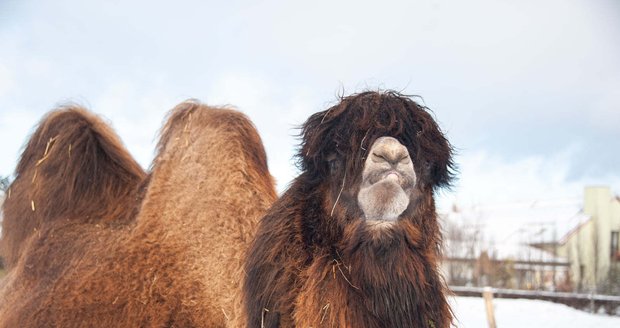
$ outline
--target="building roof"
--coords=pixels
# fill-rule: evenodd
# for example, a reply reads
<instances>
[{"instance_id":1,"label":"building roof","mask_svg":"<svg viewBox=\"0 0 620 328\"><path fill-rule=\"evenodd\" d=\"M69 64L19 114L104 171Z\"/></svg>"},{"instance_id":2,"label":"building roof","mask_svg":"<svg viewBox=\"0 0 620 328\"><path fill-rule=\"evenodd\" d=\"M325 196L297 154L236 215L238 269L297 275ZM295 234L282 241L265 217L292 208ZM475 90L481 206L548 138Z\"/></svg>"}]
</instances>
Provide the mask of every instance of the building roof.
<instances>
[{"instance_id":1,"label":"building roof","mask_svg":"<svg viewBox=\"0 0 620 328\"><path fill-rule=\"evenodd\" d=\"M532 245L554 245L575 228L586 222L590 218L582 212L582 199L537 200L497 204L474 205L467 207L454 206L450 211L440 214L443 219L448 221L443 225L452 225L471 234L477 231L480 242L475 253L479 254L480 250L487 250L491 256L500 259L547 261L561 262L565 260ZM450 241L446 236L446 245L448 253L454 256L464 256L471 255L471 246L464 245L460 242Z\"/></svg>"}]
</instances>

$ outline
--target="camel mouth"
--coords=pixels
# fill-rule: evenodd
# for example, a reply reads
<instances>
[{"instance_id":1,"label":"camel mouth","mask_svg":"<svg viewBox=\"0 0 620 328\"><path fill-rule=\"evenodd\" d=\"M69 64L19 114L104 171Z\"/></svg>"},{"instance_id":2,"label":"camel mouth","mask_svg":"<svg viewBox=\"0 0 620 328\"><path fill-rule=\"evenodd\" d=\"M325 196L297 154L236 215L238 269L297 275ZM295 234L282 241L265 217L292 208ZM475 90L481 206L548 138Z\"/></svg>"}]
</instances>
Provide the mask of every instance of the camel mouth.
<instances>
[{"instance_id":1,"label":"camel mouth","mask_svg":"<svg viewBox=\"0 0 620 328\"><path fill-rule=\"evenodd\" d=\"M392 181L399 184L400 186L401 177L398 173L394 171L390 171L384 176L384 180L388 181Z\"/></svg>"},{"instance_id":2,"label":"camel mouth","mask_svg":"<svg viewBox=\"0 0 620 328\"><path fill-rule=\"evenodd\" d=\"M358 204L368 222L374 221L379 222L396 222L409 206L411 194L416 182L416 177L412 161L406 147L393 137L381 137L375 141L365 162L360 189L358 193ZM383 227L384 225L376 225Z\"/></svg>"},{"instance_id":3,"label":"camel mouth","mask_svg":"<svg viewBox=\"0 0 620 328\"><path fill-rule=\"evenodd\" d=\"M393 183L399 185L403 190L408 190L414 187L415 181L415 177L410 174L397 170L393 169L381 171L376 171L369 174L365 180L365 185L373 185L379 183Z\"/></svg>"}]
</instances>

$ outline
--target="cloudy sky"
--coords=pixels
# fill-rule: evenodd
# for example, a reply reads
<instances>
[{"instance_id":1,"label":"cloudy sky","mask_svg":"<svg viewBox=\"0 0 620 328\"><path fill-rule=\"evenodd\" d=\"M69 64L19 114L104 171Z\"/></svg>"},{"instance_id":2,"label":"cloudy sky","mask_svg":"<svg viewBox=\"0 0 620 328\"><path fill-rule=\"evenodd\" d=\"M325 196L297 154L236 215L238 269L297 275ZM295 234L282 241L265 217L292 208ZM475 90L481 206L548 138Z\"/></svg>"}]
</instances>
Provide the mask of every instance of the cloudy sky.
<instances>
[{"instance_id":1,"label":"cloudy sky","mask_svg":"<svg viewBox=\"0 0 620 328\"><path fill-rule=\"evenodd\" d=\"M459 179L453 191L440 194L442 207L455 202L464 205L522 200L580 197L585 184L607 185L620 194L620 2L613 0L542 0L506 1L502 0L372 1L178 1L166 6L152 1L0 0L0 175L10 175L14 169L19 151L40 116L61 103L78 102L108 119L141 165L147 167L152 159L157 131L167 111L186 98L197 98L211 105L232 104L250 116L257 126L266 145L271 172L277 178L279 191L297 174L291 158L297 144L295 128L311 114L333 105L337 94L357 92L369 89L396 89L409 94L421 95L458 151Z\"/></svg>"}]
</instances>

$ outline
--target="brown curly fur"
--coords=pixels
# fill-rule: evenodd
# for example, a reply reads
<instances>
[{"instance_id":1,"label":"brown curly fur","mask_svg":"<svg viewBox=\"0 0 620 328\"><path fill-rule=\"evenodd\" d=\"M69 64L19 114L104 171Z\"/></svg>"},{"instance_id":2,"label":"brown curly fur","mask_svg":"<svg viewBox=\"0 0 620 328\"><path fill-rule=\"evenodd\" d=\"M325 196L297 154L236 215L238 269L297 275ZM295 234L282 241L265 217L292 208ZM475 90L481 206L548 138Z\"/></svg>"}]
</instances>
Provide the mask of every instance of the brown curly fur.
<instances>
[{"instance_id":1,"label":"brown curly fur","mask_svg":"<svg viewBox=\"0 0 620 328\"><path fill-rule=\"evenodd\" d=\"M428 111L410 98L394 92L366 92L344 98L335 106L311 116L303 127L301 148L298 156L302 172L261 221L254 241L250 246L245 267L247 278L244 284L244 302L249 327L450 327L452 314L445 296L447 289L439 271L441 237L432 193L438 188L448 185L452 177L451 147ZM412 196L413 200L394 228L383 234L365 224L355 197L359 191L363 164L369 148L380 136L392 136L407 147L419 179Z\"/></svg>"},{"instance_id":2,"label":"brown curly fur","mask_svg":"<svg viewBox=\"0 0 620 328\"><path fill-rule=\"evenodd\" d=\"M185 102L173 109L164 128L151 173L147 176L126 151L111 129L97 117L78 107L61 108L45 117L25 148L4 206L3 234L0 243L0 252L7 259L8 274L0 283L0 327L205 327L242 326L240 290L244 252L253 235L257 221L276 198L273 180L268 172L265 152L254 126L244 115L228 109L212 108L193 102Z\"/></svg>"}]
</instances>

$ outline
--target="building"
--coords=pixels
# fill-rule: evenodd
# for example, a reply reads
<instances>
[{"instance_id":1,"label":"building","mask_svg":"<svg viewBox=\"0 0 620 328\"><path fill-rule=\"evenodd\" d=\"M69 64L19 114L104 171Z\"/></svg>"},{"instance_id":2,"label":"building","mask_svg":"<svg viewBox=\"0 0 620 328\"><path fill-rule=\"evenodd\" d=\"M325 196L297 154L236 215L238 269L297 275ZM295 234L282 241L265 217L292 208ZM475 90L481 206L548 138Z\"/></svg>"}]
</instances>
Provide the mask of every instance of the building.
<instances>
[{"instance_id":1,"label":"building","mask_svg":"<svg viewBox=\"0 0 620 328\"><path fill-rule=\"evenodd\" d=\"M491 204L462 207L453 206L451 210L442 214L445 244L444 273L449 283L456 285L486 285L508 288L592 292L620 295L620 198L614 195L608 187L585 187L583 198Z\"/></svg>"},{"instance_id":2,"label":"building","mask_svg":"<svg viewBox=\"0 0 620 328\"><path fill-rule=\"evenodd\" d=\"M497 204L476 205L467 207L454 206L451 210L442 214L445 245L443 268L448 284L478 286L487 285L502 288L545 290L570 290L569 277L569 260L555 253L558 237L569 232L574 223L581 221L581 199L569 199L525 201Z\"/></svg>"},{"instance_id":3,"label":"building","mask_svg":"<svg viewBox=\"0 0 620 328\"><path fill-rule=\"evenodd\" d=\"M620 199L612 193L608 187L585 187L582 214L582 220L573 226L571 230L558 241L558 255L566 257L570 263L570 276L576 290L581 291L620 294L620 255L619 242L620 220Z\"/></svg>"}]
</instances>

